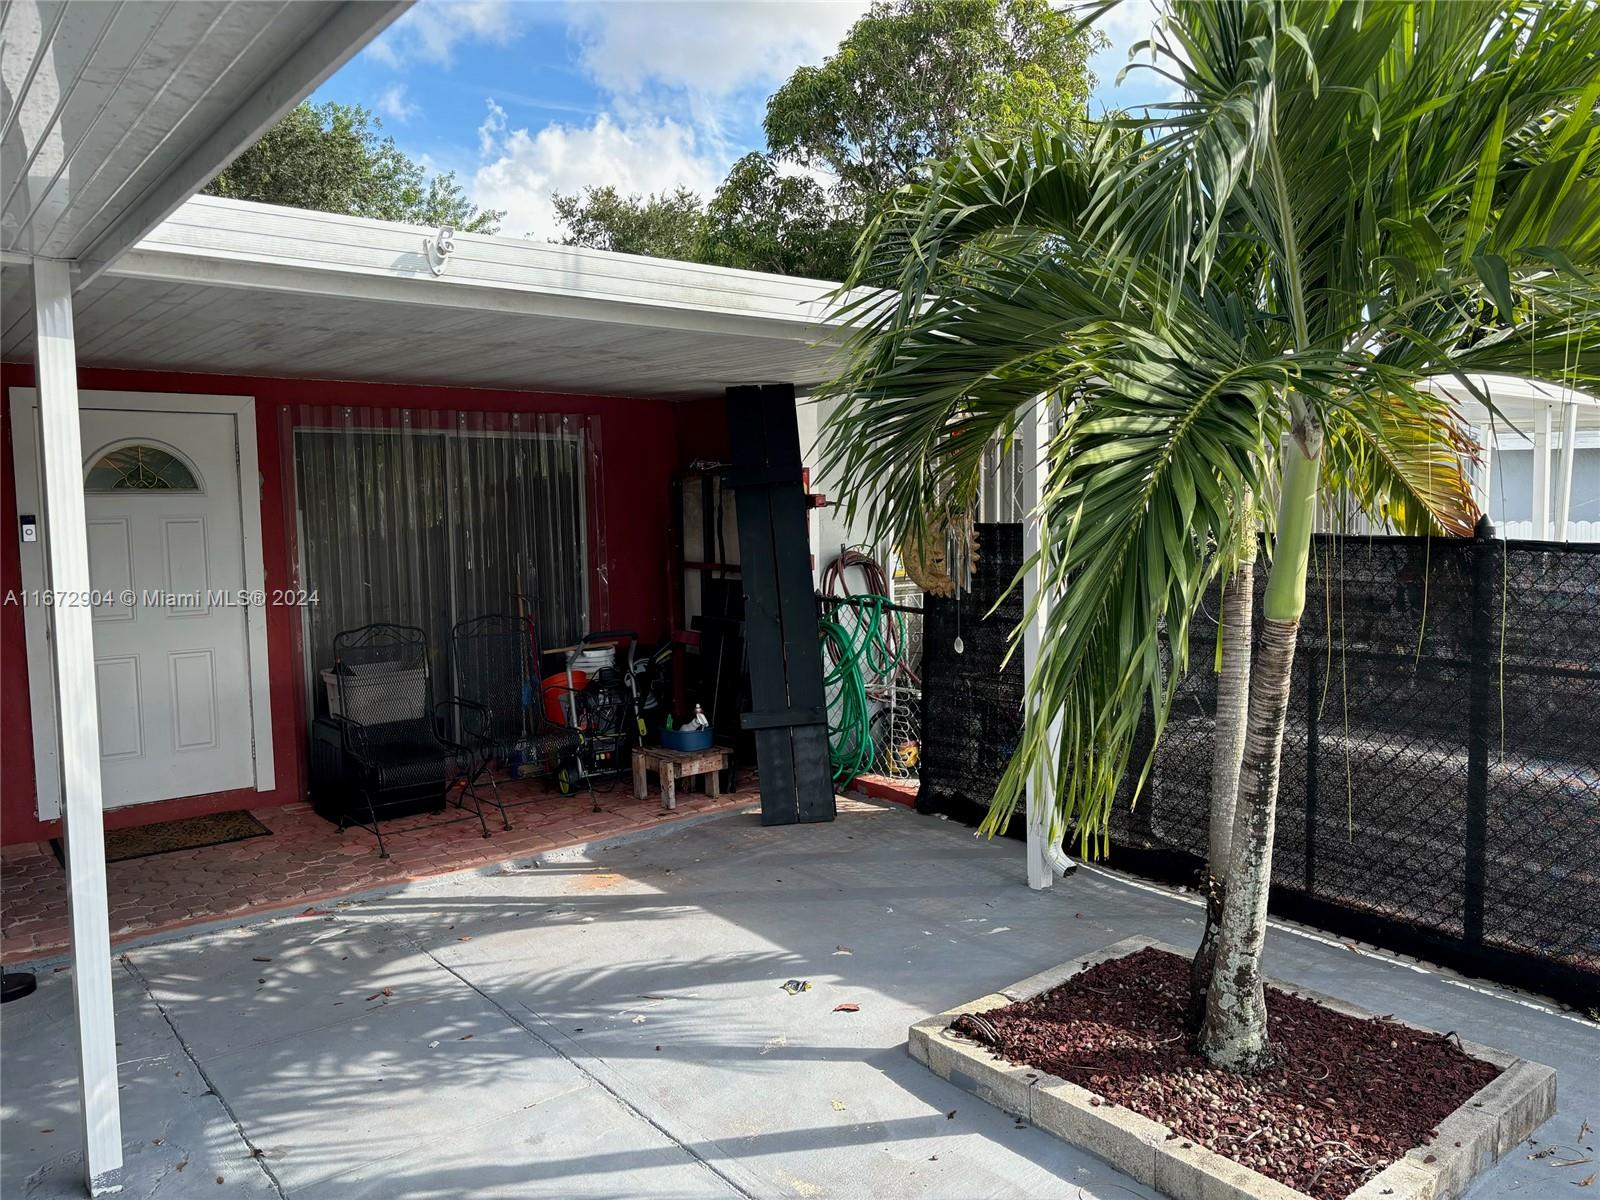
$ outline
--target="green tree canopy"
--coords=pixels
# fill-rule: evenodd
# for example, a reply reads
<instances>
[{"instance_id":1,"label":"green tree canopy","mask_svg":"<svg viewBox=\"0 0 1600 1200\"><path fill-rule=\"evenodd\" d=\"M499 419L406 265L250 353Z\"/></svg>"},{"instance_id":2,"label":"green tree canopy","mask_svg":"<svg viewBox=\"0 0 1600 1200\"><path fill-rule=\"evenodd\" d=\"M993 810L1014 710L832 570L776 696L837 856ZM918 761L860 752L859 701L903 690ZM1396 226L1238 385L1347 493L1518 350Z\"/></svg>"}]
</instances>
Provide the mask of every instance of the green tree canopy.
<instances>
[{"instance_id":1,"label":"green tree canopy","mask_svg":"<svg viewBox=\"0 0 1600 1200\"><path fill-rule=\"evenodd\" d=\"M842 208L829 190L809 175L784 172L783 165L774 155L752 152L738 160L708 206L699 257L711 263L773 273L827 279L839 279L849 270L860 225L854 213Z\"/></svg>"},{"instance_id":2,"label":"green tree canopy","mask_svg":"<svg viewBox=\"0 0 1600 1200\"><path fill-rule=\"evenodd\" d=\"M303 101L226 168L203 190L208 194L307 209L425 225L449 225L467 232L496 233L504 212L479 209L466 198L452 171L430 176L424 167L404 154L390 137L381 135L381 121L366 107L329 102L318 106Z\"/></svg>"},{"instance_id":3,"label":"green tree canopy","mask_svg":"<svg viewBox=\"0 0 1600 1200\"><path fill-rule=\"evenodd\" d=\"M925 161L948 157L966 136L1013 134L1041 125L1068 126L1082 120L1093 81L1087 58L1107 42L1102 34L1080 31L1076 17L1041 0L892 0L872 6L821 66L799 68L768 102L764 128L772 152L834 175L851 200L866 204L918 176Z\"/></svg>"},{"instance_id":4,"label":"green tree canopy","mask_svg":"<svg viewBox=\"0 0 1600 1200\"><path fill-rule=\"evenodd\" d=\"M850 267L850 250L866 221L892 190L925 173L924 163L950 155L968 135L1006 135L1036 128L1071 129L1083 121L1093 81L1086 60L1107 41L1043 0L880 0L852 27L835 52L819 66L799 68L768 101L765 123L768 150L741 157L700 216L695 238L686 236L694 221L682 198L619 196L611 187L556 199L565 242L787 274L841 279ZM672 234L640 240L639 231L668 231Z\"/></svg>"},{"instance_id":5,"label":"green tree canopy","mask_svg":"<svg viewBox=\"0 0 1600 1200\"><path fill-rule=\"evenodd\" d=\"M646 196L620 194L614 186L588 187L581 193L553 194L552 199L557 218L566 227L560 244L684 260L698 260L706 219L700 196L684 188Z\"/></svg>"}]
</instances>

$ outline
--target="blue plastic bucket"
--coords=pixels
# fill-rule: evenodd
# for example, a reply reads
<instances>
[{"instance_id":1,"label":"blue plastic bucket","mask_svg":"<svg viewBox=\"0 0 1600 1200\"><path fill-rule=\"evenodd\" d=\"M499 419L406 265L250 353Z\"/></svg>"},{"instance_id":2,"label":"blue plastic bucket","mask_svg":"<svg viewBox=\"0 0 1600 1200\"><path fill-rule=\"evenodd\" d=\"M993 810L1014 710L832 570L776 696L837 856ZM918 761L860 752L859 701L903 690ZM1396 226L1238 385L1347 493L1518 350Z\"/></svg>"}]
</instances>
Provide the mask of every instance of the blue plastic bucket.
<instances>
[{"instance_id":1,"label":"blue plastic bucket","mask_svg":"<svg viewBox=\"0 0 1600 1200\"><path fill-rule=\"evenodd\" d=\"M682 751L692 751L708 749L713 745L713 729L707 728L696 730L677 730L661 729L660 734L661 745L668 749Z\"/></svg>"}]
</instances>

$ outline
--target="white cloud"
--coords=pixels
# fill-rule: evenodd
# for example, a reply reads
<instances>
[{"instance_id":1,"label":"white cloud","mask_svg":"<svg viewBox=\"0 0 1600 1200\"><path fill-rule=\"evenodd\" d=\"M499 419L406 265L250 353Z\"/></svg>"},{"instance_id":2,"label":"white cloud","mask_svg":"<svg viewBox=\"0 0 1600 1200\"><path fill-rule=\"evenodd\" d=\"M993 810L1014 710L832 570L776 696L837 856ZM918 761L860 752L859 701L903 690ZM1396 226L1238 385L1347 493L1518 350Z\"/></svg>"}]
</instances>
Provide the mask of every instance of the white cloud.
<instances>
[{"instance_id":1,"label":"white cloud","mask_svg":"<svg viewBox=\"0 0 1600 1200\"><path fill-rule=\"evenodd\" d=\"M507 111L492 98L486 98L487 114L484 121L478 128L479 150L480 156L486 158L493 153L497 140L507 128Z\"/></svg>"},{"instance_id":2,"label":"white cloud","mask_svg":"<svg viewBox=\"0 0 1600 1200\"><path fill-rule=\"evenodd\" d=\"M515 31L514 8L510 0L437 0L437 2L417 4L409 9L369 46L367 53L394 68L416 60L445 65L452 63L455 48L461 41L480 40L506 43Z\"/></svg>"},{"instance_id":3,"label":"white cloud","mask_svg":"<svg viewBox=\"0 0 1600 1200\"><path fill-rule=\"evenodd\" d=\"M798 65L817 62L830 53L867 5L856 0L813 0L797 3L784 0L687 0L671 3L653 3L648 0L614 0L608 3L569 3L566 9L568 28L579 44L581 66L601 87L618 96L637 96L657 86L719 98L744 87L781 81Z\"/></svg>"},{"instance_id":4,"label":"white cloud","mask_svg":"<svg viewBox=\"0 0 1600 1200\"><path fill-rule=\"evenodd\" d=\"M419 111L419 105L406 100L407 88L404 83L392 83L383 90L376 101L376 108L380 114L403 124Z\"/></svg>"},{"instance_id":5,"label":"white cloud","mask_svg":"<svg viewBox=\"0 0 1600 1200\"><path fill-rule=\"evenodd\" d=\"M572 193L588 186L612 185L621 193L658 193L682 186L707 197L720 182L728 163L705 147L693 128L666 117L623 124L607 113L585 127L553 123L533 133L524 128L505 132L505 114L491 99L489 117L479 131L487 147L485 161L474 174L471 191L474 202L482 207L507 210L502 233L547 238L559 233L550 196L552 192Z\"/></svg>"},{"instance_id":6,"label":"white cloud","mask_svg":"<svg viewBox=\"0 0 1600 1200\"><path fill-rule=\"evenodd\" d=\"M1142 67L1134 66L1119 85L1117 76L1129 65L1131 48L1148 37L1159 15L1157 0L1122 0L1097 21L1095 27L1108 36L1112 45L1091 59L1090 66L1098 78L1094 99L1106 108L1129 108L1137 105L1160 103L1177 97L1179 89L1164 77ZM1137 62L1150 63L1149 53L1141 52Z\"/></svg>"},{"instance_id":7,"label":"white cloud","mask_svg":"<svg viewBox=\"0 0 1600 1200\"><path fill-rule=\"evenodd\" d=\"M731 116L747 128L749 107L802 63L820 63L867 7L867 0L623 0L570 2L558 9L498 0L421 0L370 49L375 58L396 68L414 60L448 65L456 48L477 40L507 42L537 26L539 34L572 39L579 70L598 90L593 119L551 123L541 128L513 128L506 108L509 92L487 100L487 113L478 129L478 166L468 170L472 200L481 207L507 210L502 232L548 238L558 233L550 194L610 184L624 194L669 192L682 186L709 198L744 144L723 134Z\"/></svg>"}]
</instances>

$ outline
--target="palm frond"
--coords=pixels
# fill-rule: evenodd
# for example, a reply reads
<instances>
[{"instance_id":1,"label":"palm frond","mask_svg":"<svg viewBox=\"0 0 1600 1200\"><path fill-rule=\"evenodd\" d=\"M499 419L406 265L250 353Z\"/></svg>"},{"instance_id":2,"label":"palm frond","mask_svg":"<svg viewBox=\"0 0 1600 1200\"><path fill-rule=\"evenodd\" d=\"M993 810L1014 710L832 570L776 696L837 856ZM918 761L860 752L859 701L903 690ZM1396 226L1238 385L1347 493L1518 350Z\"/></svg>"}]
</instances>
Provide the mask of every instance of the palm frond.
<instances>
[{"instance_id":1,"label":"palm frond","mask_svg":"<svg viewBox=\"0 0 1600 1200\"><path fill-rule=\"evenodd\" d=\"M848 511L880 537L898 538L973 497L985 447L1009 435L1022 412L1050 396L1063 415L1047 451L1038 569L1049 608L1019 746L995 798L986 828L1003 827L1030 780L1050 783L1062 815L1089 837L1101 827L1130 761L1140 715L1153 710L1158 738L1185 662L1190 617L1225 560L1249 497L1275 494L1278 442L1294 421L1309 452L1324 429L1323 481L1402 530L1467 534L1477 516L1464 473L1472 452L1456 414L1422 385L1431 376L1499 371L1583 386L1600 382L1600 5L1512 0L1190 0L1169 4L1151 42L1157 68L1183 88L1182 98L1073 140L1046 130L1013 145L982 141L897 195L863 237L854 280L889 288L845 302L855 325L845 369L825 393L839 405L824 435L824 462Z\"/></svg>"},{"instance_id":2,"label":"palm frond","mask_svg":"<svg viewBox=\"0 0 1600 1200\"><path fill-rule=\"evenodd\" d=\"M1480 514L1464 469L1478 450L1448 401L1404 385L1356 392L1344 406L1327 410L1327 442L1323 467L1324 489L1332 499L1347 498L1381 526L1386 524L1403 534L1439 533L1470 538Z\"/></svg>"}]
</instances>

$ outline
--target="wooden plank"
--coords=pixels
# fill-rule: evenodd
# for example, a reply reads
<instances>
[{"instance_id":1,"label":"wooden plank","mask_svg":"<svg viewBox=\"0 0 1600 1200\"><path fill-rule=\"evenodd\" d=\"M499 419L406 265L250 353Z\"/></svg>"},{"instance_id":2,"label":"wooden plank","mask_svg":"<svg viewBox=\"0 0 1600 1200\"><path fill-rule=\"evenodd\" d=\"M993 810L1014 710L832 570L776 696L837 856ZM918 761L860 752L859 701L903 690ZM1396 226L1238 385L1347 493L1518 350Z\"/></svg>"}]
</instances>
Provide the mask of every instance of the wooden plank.
<instances>
[{"instance_id":1,"label":"wooden plank","mask_svg":"<svg viewBox=\"0 0 1600 1200\"><path fill-rule=\"evenodd\" d=\"M800 709L796 708L767 712L749 712L741 715L741 727L750 731L772 728L788 728L807 725L827 724L826 708Z\"/></svg>"},{"instance_id":2,"label":"wooden plank","mask_svg":"<svg viewBox=\"0 0 1600 1200\"><path fill-rule=\"evenodd\" d=\"M745 598L745 631L753 712L765 714L786 711L789 707L770 523L770 488L764 487L745 488L736 482L737 510L743 558L741 579ZM761 782L763 824L784 824L798 821L798 802L794 787L794 761L786 727L771 726L756 731L756 746ZM730 412L730 431L735 436L734 453L736 464L742 451L749 454L751 439L757 440L756 452L761 453L759 427L746 427L742 441Z\"/></svg>"},{"instance_id":3,"label":"wooden plank","mask_svg":"<svg viewBox=\"0 0 1600 1200\"><path fill-rule=\"evenodd\" d=\"M826 708L819 644L813 583L810 567L805 501L798 475L790 486L773 488L773 522L780 614L790 705L798 715ZM797 816L800 821L829 821L835 817L836 805L826 724L812 723L790 727L795 766ZM798 443L796 434L795 459L798 468ZM788 421L793 430L792 405Z\"/></svg>"},{"instance_id":4,"label":"wooden plank","mask_svg":"<svg viewBox=\"0 0 1600 1200\"><path fill-rule=\"evenodd\" d=\"M762 389L769 472L789 474L787 482L771 484L771 527L790 706L799 713L826 708L810 558L808 512L793 388L780 385ZM803 822L832 820L837 813L826 725L797 725L789 733L794 764L797 819Z\"/></svg>"},{"instance_id":5,"label":"wooden plank","mask_svg":"<svg viewBox=\"0 0 1600 1200\"><path fill-rule=\"evenodd\" d=\"M810 553L798 431L791 385L728 389L728 412L734 464L729 478L738 495L737 510L746 606L746 632L765 823L833 820L835 809L826 727L814 718L826 704L809 562Z\"/></svg>"}]
</instances>

